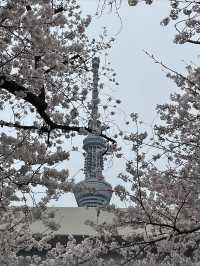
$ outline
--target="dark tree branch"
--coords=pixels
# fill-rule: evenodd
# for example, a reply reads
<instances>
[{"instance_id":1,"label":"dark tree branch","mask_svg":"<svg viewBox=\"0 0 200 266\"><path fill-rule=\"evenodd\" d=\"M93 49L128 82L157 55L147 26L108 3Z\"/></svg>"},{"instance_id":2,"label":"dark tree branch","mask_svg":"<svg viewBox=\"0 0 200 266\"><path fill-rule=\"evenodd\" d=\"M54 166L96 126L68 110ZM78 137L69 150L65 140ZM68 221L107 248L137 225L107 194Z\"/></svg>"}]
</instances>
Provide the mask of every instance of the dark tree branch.
<instances>
[{"instance_id":1,"label":"dark tree branch","mask_svg":"<svg viewBox=\"0 0 200 266\"><path fill-rule=\"evenodd\" d=\"M81 132L81 130L85 130L89 132L90 133L94 133L91 128L65 125L58 124L53 121L52 120L47 112L46 113L47 104L45 100L45 95L44 88L42 88L42 90L41 94L37 96L33 93L27 90L26 88L14 81L8 80L4 75L0 76L0 88L4 89L10 93L16 96L19 92L25 95L21 98L36 108L37 113L38 113L45 122L47 126L42 126L44 127L39 128L33 125L21 125L18 123L11 123L3 121L0 121L0 126L4 126L13 127L20 129L29 130L40 130L41 132L48 133L55 129L59 129L68 132L70 131ZM102 133L101 132L100 136L113 143L116 143L116 141Z\"/></svg>"},{"instance_id":2,"label":"dark tree branch","mask_svg":"<svg viewBox=\"0 0 200 266\"><path fill-rule=\"evenodd\" d=\"M191 40L187 40L188 43L196 44L200 45L200 41Z\"/></svg>"},{"instance_id":3,"label":"dark tree branch","mask_svg":"<svg viewBox=\"0 0 200 266\"><path fill-rule=\"evenodd\" d=\"M8 122L1 120L0 121L0 126L3 127L3 126L17 128L17 129L32 130L38 130L39 128L37 126L31 125L30 126L26 125L22 125L18 123L14 123Z\"/></svg>"}]
</instances>

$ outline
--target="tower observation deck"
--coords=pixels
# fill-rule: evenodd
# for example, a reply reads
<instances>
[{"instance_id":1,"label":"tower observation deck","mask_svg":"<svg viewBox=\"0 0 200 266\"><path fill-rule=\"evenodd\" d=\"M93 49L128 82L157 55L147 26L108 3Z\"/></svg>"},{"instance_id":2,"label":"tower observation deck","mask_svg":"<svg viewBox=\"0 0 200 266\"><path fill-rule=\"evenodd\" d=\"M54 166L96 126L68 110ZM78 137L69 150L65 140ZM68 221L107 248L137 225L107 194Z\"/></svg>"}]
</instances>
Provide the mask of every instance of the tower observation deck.
<instances>
[{"instance_id":1,"label":"tower observation deck","mask_svg":"<svg viewBox=\"0 0 200 266\"><path fill-rule=\"evenodd\" d=\"M75 185L74 193L77 203L79 207L87 206L90 207L103 206L108 205L112 196L112 188L110 184L106 182L102 173L104 167L103 164L103 155L107 149L107 143L105 139L98 134L101 132L101 122L98 120L100 116L98 110L99 100L98 85L99 75L98 77L99 63L100 61L98 57L94 57L92 63L93 80L92 97L92 106L91 117L88 124L88 127L91 128L93 133L89 133L87 137L83 140L83 148L86 152L85 158L84 167L85 180L84 180Z\"/></svg>"}]
</instances>

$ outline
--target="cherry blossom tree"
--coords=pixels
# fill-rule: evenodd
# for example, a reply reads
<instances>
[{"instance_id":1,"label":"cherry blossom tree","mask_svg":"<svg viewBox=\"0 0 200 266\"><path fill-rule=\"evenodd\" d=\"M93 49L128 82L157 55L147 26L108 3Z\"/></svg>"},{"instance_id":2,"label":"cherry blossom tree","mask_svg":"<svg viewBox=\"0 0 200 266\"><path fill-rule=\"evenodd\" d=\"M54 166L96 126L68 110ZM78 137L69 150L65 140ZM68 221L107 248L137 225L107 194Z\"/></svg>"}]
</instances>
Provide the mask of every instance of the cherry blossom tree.
<instances>
[{"instance_id":1,"label":"cherry blossom tree","mask_svg":"<svg viewBox=\"0 0 200 266\"><path fill-rule=\"evenodd\" d=\"M165 70L168 78L172 79L180 90L171 95L169 103L157 106L157 111L160 116L160 123L154 125L152 134L146 132L137 114L132 113L130 117L133 130L128 134L123 134L123 140L127 142L130 149L130 159L127 152L123 154L123 149L117 152L117 157L126 159L126 169L118 176L127 184L118 186L114 189L122 201L128 201L130 207L126 210L115 209L116 219L115 224L106 230L111 233L115 228L128 226L131 232L129 236L124 237L120 244L113 243L113 247L109 246L109 251L116 250L122 255L124 265L134 264L135 265L200 265L199 248L200 211L199 206L200 193L199 182L199 106L200 85L199 80L199 66L190 64L186 66L186 73L182 74L168 66L147 51L146 53L151 59ZM179 45L188 44L192 46L199 45L199 23L200 5L199 1L176 1L169 1L171 8L170 15L161 21L161 25L166 26L173 20L177 33L173 41ZM132 0L130 4L135 5L141 2ZM153 1L142 1L153 5Z\"/></svg>"},{"instance_id":2,"label":"cherry blossom tree","mask_svg":"<svg viewBox=\"0 0 200 266\"><path fill-rule=\"evenodd\" d=\"M82 17L79 5L76 0L59 1L41 0L19 0L15 1L0 0L0 92L1 96L0 105L1 118L0 149L0 265L17 265L20 259L18 255L20 251L33 248L40 249L49 248L48 240L51 236L37 240L32 237L29 226L33 219L40 217L52 229L56 229L47 214L45 217L45 210L48 202L52 199L58 199L61 194L71 191L74 183L67 169L58 170L57 164L69 159L70 153L63 148L63 142L76 136L91 132L87 122L91 107L89 103L88 96L92 86L91 66L92 58L110 47L113 40L103 41L89 40L86 31L91 21L91 16ZM74 254L78 250L73 241L69 241L65 256L71 266L74 256L69 251L74 249ZM54 261L52 249L48 259L44 265L62 265ZM42 265L39 257L30 258L30 265ZM38 186L43 190L43 197L35 197ZM112 143L114 141L102 132L98 133ZM32 209L28 208L27 202L28 198L32 199ZM89 242L82 244L90 250ZM82 255L81 260L87 259ZM65 266L67 261L63 260Z\"/></svg>"},{"instance_id":3,"label":"cherry blossom tree","mask_svg":"<svg viewBox=\"0 0 200 266\"><path fill-rule=\"evenodd\" d=\"M115 213L115 222L112 226L108 225L97 227L91 223L102 236L107 244L107 253L117 252L122 257L121 265L136 265L140 266L149 265L182 265L187 266L200 264L199 249L200 212L199 205L200 194L199 179L199 107L199 91L200 85L199 80L199 66L190 64L186 66L186 73L181 73L166 65L155 57L147 52L150 57L166 71L167 77L174 81L179 90L170 96L169 103L157 106L157 111L160 116L160 123L154 125L152 134L146 132L137 114L130 114L132 130L129 134L121 134L123 141L127 142L130 149L130 154L120 146L116 152L116 158L125 158L126 162L125 170L118 177L125 182L125 186L119 185L114 189L123 202L127 200L130 206L127 210L109 209ZM171 8L170 15L161 21L161 25L165 26L172 21L178 31L173 41L179 45L191 44L191 50L194 45L199 45L199 25L200 3L196 1L169 1ZM122 237L119 229L129 227L130 235ZM147 4L153 4L153 1L146 1ZM112 0L109 4L117 3ZM136 4L142 1L135 1Z\"/></svg>"}]
</instances>

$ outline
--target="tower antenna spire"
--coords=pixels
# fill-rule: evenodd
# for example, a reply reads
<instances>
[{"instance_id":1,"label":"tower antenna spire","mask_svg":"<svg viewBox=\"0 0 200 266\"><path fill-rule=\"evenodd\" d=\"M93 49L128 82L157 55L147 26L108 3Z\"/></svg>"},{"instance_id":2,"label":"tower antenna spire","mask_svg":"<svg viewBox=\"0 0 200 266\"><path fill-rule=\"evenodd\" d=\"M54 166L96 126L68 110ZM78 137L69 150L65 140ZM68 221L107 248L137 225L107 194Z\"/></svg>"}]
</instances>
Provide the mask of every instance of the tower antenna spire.
<instances>
[{"instance_id":1,"label":"tower antenna spire","mask_svg":"<svg viewBox=\"0 0 200 266\"><path fill-rule=\"evenodd\" d=\"M100 101L99 98L98 84L99 78L99 68L100 60L98 57L94 57L92 61L92 69L93 77L92 92L92 96L91 107L92 105L91 117L89 121L89 127L93 130L95 131L96 130L100 127L100 121L98 120L99 116L98 107Z\"/></svg>"},{"instance_id":2,"label":"tower antenna spire","mask_svg":"<svg viewBox=\"0 0 200 266\"><path fill-rule=\"evenodd\" d=\"M91 116L88 125L93 131L84 139L83 144L83 149L86 150L84 167L85 179L77 184L76 185L74 193L77 203L79 207L86 206L90 207L101 206L109 204L112 194L112 188L110 184L104 180L104 177L102 173L103 169L103 156L105 149L106 151L107 143L103 137L99 136L98 131L101 130L101 124L99 120L99 116L98 108L100 100L99 99L98 85L99 75L99 68L100 60L98 57L94 57L92 61L93 82L91 106Z\"/></svg>"}]
</instances>

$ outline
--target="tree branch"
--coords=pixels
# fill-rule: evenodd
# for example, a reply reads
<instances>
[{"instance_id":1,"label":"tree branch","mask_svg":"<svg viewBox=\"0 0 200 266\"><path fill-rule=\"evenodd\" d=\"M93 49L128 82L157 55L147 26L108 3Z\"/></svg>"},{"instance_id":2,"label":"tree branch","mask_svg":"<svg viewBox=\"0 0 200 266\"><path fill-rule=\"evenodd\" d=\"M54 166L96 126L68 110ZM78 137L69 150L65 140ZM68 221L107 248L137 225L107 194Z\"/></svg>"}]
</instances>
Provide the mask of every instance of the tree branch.
<instances>
[{"instance_id":1,"label":"tree branch","mask_svg":"<svg viewBox=\"0 0 200 266\"><path fill-rule=\"evenodd\" d=\"M38 96L33 93L27 90L26 88L14 81L8 80L4 75L0 76L0 88L4 89L10 93L16 96L20 93L24 95L25 96L21 98L36 108L36 110L41 117L45 122L48 126L39 127L32 125L21 125L18 123L11 123L4 121L0 121L0 126L4 126L13 127L20 129L29 130L39 130L42 132L50 133L49 132L55 129L59 129L65 131L72 131L79 132L79 134L82 130L86 130L90 133L94 133L91 128L65 125L58 124L51 120L49 114L45 111L47 107L47 102L46 104L45 98L44 87L42 93L42 98L40 93ZM116 143L116 141L102 133L101 132L100 136L113 143Z\"/></svg>"},{"instance_id":2,"label":"tree branch","mask_svg":"<svg viewBox=\"0 0 200 266\"><path fill-rule=\"evenodd\" d=\"M191 40L187 40L186 42L194 44L196 44L200 45L200 41Z\"/></svg>"}]
</instances>

